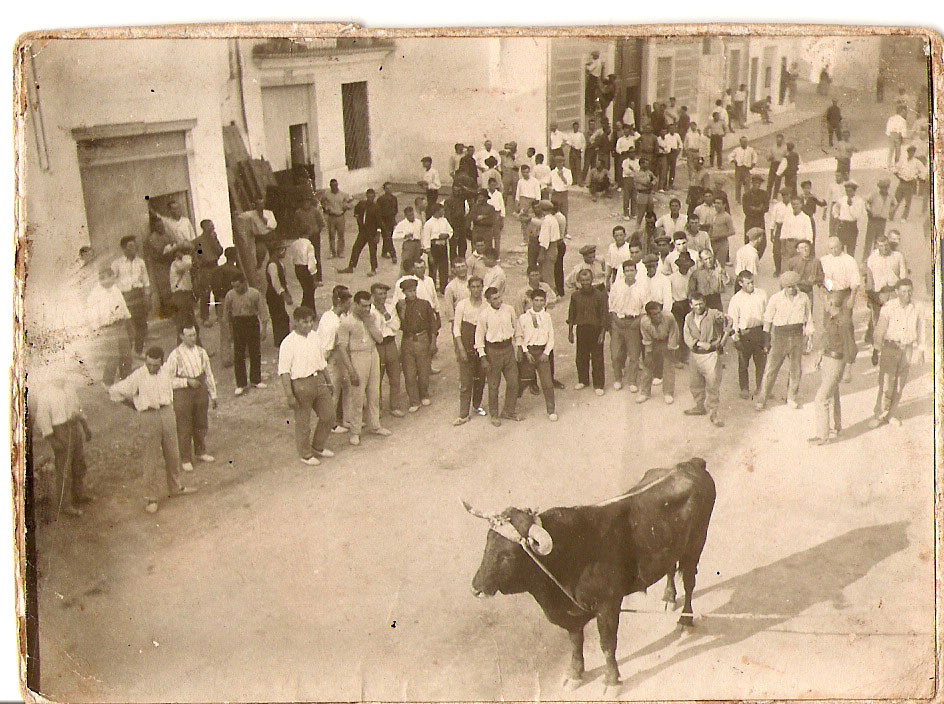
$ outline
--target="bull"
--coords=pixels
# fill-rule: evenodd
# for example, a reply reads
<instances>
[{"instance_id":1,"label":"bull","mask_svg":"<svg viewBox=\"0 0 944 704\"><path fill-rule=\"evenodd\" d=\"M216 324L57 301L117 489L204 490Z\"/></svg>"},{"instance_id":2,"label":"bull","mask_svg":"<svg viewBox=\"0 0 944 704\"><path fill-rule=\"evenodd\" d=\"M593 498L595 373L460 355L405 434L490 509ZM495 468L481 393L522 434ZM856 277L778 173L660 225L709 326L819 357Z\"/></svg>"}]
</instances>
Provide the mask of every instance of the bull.
<instances>
[{"instance_id":1,"label":"bull","mask_svg":"<svg viewBox=\"0 0 944 704\"><path fill-rule=\"evenodd\" d=\"M541 512L510 507L500 513L485 513L463 502L469 512L490 522L484 554L471 586L476 597L530 592L550 622L568 631L573 656L563 682L565 690L579 687L584 675L584 626L595 617L605 661L604 688L620 686L620 675L616 659L617 633L623 596L645 590L666 576L667 582L662 599L676 607L675 573L681 572L685 595L679 625L693 626L692 600L698 563L705 543L716 494L714 482L702 458L693 458L670 468L652 469L628 492L597 505L554 508Z\"/></svg>"}]
</instances>

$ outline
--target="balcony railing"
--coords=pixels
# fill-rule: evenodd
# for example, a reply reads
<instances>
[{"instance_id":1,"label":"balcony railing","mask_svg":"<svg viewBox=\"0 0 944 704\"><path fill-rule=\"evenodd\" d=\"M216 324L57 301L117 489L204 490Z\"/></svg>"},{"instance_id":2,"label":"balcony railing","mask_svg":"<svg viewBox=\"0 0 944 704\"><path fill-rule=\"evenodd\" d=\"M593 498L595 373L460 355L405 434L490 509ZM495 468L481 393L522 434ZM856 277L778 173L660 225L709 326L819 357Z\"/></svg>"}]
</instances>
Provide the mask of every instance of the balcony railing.
<instances>
[{"instance_id":1,"label":"balcony railing","mask_svg":"<svg viewBox=\"0 0 944 704\"><path fill-rule=\"evenodd\" d=\"M393 48L394 40L374 37L345 37L339 38L297 39L289 38L272 38L255 45L252 50L253 57L257 59L327 56Z\"/></svg>"}]
</instances>

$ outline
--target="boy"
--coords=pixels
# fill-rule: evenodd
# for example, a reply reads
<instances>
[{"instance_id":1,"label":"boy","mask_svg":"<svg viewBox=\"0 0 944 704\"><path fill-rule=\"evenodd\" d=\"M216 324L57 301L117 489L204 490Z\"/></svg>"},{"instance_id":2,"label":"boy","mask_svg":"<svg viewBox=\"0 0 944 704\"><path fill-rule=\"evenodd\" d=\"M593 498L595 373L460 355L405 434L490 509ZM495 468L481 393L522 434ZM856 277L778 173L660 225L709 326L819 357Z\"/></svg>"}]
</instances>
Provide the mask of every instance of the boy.
<instances>
[{"instance_id":1,"label":"boy","mask_svg":"<svg viewBox=\"0 0 944 704\"><path fill-rule=\"evenodd\" d=\"M502 302L502 294L496 287L489 287L484 290L488 306L483 306L476 325L475 346L487 379L489 394L489 413L492 425L497 427L501 425L501 418L517 421L521 420L516 411L516 404L518 396L518 371L514 347L515 340L519 339L518 320L511 306ZM502 376L507 384L503 409L499 415L499 389Z\"/></svg>"},{"instance_id":2,"label":"boy","mask_svg":"<svg viewBox=\"0 0 944 704\"><path fill-rule=\"evenodd\" d=\"M319 457L328 458L334 456L334 452L324 446L335 423L335 405L332 395L332 384L327 373L327 363L322 351L322 344L317 333L313 333L314 312L300 305L293 312L293 331L287 335L279 346L278 371L286 404L294 411L296 448L300 456L300 462L310 466L320 465ZM310 423L312 409L319 418L312 437Z\"/></svg>"},{"instance_id":3,"label":"boy","mask_svg":"<svg viewBox=\"0 0 944 704\"><path fill-rule=\"evenodd\" d=\"M261 293L257 290L249 287L246 278L240 271L232 277L232 289L226 293L222 306L223 326L230 330L233 343L233 354L236 383L234 394L240 397L247 388L246 359L247 351L249 358L249 381L258 388L267 388L261 377L261 341L266 336L268 323L268 311Z\"/></svg>"},{"instance_id":4,"label":"boy","mask_svg":"<svg viewBox=\"0 0 944 704\"><path fill-rule=\"evenodd\" d=\"M153 346L148 349L145 356L145 365L140 367L127 377L109 388L109 395L112 401L127 403L142 415L148 433L160 440L163 456L167 491L171 497L195 493L198 487L184 487L179 480L181 465L171 377L162 367L165 353L159 346ZM159 497L164 493L160 475L156 464L148 462L146 472L147 487L145 497L145 511L153 515L159 509Z\"/></svg>"},{"instance_id":5,"label":"boy","mask_svg":"<svg viewBox=\"0 0 944 704\"><path fill-rule=\"evenodd\" d=\"M576 344L576 364L578 379L575 390L584 389L591 382L591 367L593 385L597 395L602 396L605 392L604 343L608 318L607 297L603 290L593 285L593 273L588 269L581 269L577 275L577 290L572 294L567 318L569 343Z\"/></svg>"},{"instance_id":6,"label":"boy","mask_svg":"<svg viewBox=\"0 0 944 704\"><path fill-rule=\"evenodd\" d=\"M549 360L554 347L554 337L553 324L549 314L545 309L546 293L541 289L534 289L531 293L531 309L518 317L519 336L518 341L522 353L519 374L522 393L526 385L534 392L539 377L543 392L549 420L554 421L558 419L556 412L554 390Z\"/></svg>"}]
</instances>

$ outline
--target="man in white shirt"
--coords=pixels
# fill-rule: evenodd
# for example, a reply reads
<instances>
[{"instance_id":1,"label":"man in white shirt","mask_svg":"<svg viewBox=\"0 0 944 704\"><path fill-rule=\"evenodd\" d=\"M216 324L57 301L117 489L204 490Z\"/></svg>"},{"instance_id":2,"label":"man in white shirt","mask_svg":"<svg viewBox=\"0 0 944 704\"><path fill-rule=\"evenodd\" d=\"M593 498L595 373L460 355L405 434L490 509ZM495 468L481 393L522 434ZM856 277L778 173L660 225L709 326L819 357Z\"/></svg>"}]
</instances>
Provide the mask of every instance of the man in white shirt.
<instances>
[{"instance_id":1,"label":"man in white shirt","mask_svg":"<svg viewBox=\"0 0 944 704\"><path fill-rule=\"evenodd\" d=\"M206 452L206 439L208 428L208 410L210 405L217 407L217 392L215 379L207 351L198 344L196 324L192 322L180 330L180 343L168 356L164 366L172 381L174 410L176 416L181 466L184 471L193 471L193 459L208 463L214 462L215 458Z\"/></svg>"},{"instance_id":2,"label":"man in white shirt","mask_svg":"<svg viewBox=\"0 0 944 704\"><path fill-rule=\"evenodd\" d=\"M739 141L739 146L734 149L729 157L729 161L735 165L735 196L737 204L741 202L742 188L746 189L750 187L750 180L751 170L758 164L758 157L756 152L752 147L748 146L748 141L746 137L742 136Z\"/></svg>"},{"instance_id":3,"label":"man in white shirt","mask_svg":"<svg viewBox=\"0 0 944 704\"><path fill-rule=\"evenodd\" d=\"M436 202L431 205L428 218L422 229L422 245L429 258L431 272L434 278L434 283L440 293L444 293L448 278L448 265L449 241L453 234L453 230L449 222L444 216L444 209L441 203ZM502 194L498 193L499 202Z\"/></svg>"},{"instance_id":4,"label":"man in white shirt","mask_svg":"<svg viewBox=\"0 0 944 704\"><path fill-rule=\"evenodd\" d=\"M861 274L858 265L853 257L844 251L842 241L837 237L830 237L828 241L828 253L820 259L823 268L825 288L829 291L842 291L843 303L851 313L856 295L862 284Z\"/></svg>"},{"instance_id":5,"label":"man in white shirt","mask_svg":"<svg viewBox=\"0 0 944 704\"><path fill-rule=\"evenodd\" d=\"M927 170L926 165L915 156L916 146L912 144L907 147L907 155L902 157L893 168L893 172L899 180L895 194L896 203L891 210L891 219L894 219L899 204L904 203L904 211L902 215L902 220L908 220L912 199L917 191L919 181L924 181Z\"/></svg>"},{"instance_id":6,"label":"man in white shirt","mask_svg":"<svg viewBox=\"0 0 944 704\"><path fill-rule=\"evenodd\" d=\"M909 276L909 272L903 256L900 251L893 250L887 236L883 234L878 236L875 249L869 256L866 262L866 293L871 316L865 339L867 343L872 342L872 334L882 306L895 296L895 291L898 281ZM878 350L874 350L873 355L873 365L878 363Z\"/></svg>"},{"instance_id":7,"label":"man in white shirt","mask_svg":"<svg viewBox=\"0 0 944 704\"><path fill-rule=\"evenodd\" d=\"M407 206L404 210L404 218L398 222L393 231L391 238L397 250L398 258L401 264L401 271L405 271L409 262L414 260L421 255L423 248L422 236L423 224L415 215L413 206Z\"/></svg>"},{"instance_id":8,"label":"man in white shirt","mask_svg":"<svg viewBox=\"0 0 944 704\"><path fill-rule=\"evenodd\" d=\"M809 338L813 333L813 326L810 298L796 287L801 279L796 272L788 271L780 276L781 290L771 296L765 309L763 321L764 331L771 336L769 357L755 409L759 411L764 409L783 363L789 360L787 399L788 407L798 409L798 394L802 371L801 362L804 349L804 337Z\"/></svg>"},{"instance_id":9,"label":"man in white shirt","mask_svg":"<svg viewBox=\"0 0 944 704\"><path fill-rule=\"evenodd\" d=\"M492 176L487 183L487 189L488 196L486 201L496 212L498 216L495 221L492 239L493 243L493 247L500 258L500 254L501 250L500 246L506 211L504 197L499 188L498 180Z\"/></svg>"},{"instance_id":10,"label":"man in white shirt","mask_svg":"<svg viewBox=\"0 0 944 704\"><path fill-rule=\"evenodd\" d=\"M278 371L286 403L294 411L296 448L303 463L312 467L321 463L318 457L330 457L335 454L324 446L335 424L335 412L336 400L332 392L332 385L327 373L328 364L323 354L323 343L318 333L313 333L314 317L313 312L300 305L293 313L293 330L282 342L279 348ZM311 414L313 410L319 419L312 437L310 424ZM348 291L346 301L349 310L351 297Z\"/></svg>"},{"instance_id":11,"label":"man in white shirt","mask_svg":"<svg viewBox=\"0 0 944 704\"><path fill-rule=\"evenodd\" d=\"M610 289L608 300L611 336L611 354L615 380L613 385L614 391L623 389L624 370L630 393L638 392L637 382L639 373L639 364L642 347L640 325L646 301L646 290L637 286L637 275L636 264L631 260L625 260L622 265L622 276L617 277Z\"/></svg>"},{"instance_id":12,"label":"man in white shirt","mask_svg":"<svg viewBox=\"0 0 944 704\"><path fill-rule=\"evenodd\" d=\"M484 290L487 305L482 308L476 325L475 346L487 378L489 413L493 426L500 426L502 418L517 421L522 420L515 411L518 395L518 370L514 346L515 340L519 338L518 321L512 306L503 303L501 293L493 286ZM502 376L506 384L504 404L499 413L499 392Z\"/></svg>"},{"instance_id":13,"label":"man in white shirt","mask_svg":"<svg viewBox=\"0 0 944 704\"><path fill-rule=\"evenodd\" d=\"M533 175L541 185L542 193L542 198L549 195L551 176L551 168L546 164L544 155L539 153L535 155L535 165L533 171Z\"/></svg>"},{"instance_id":14,"label":"man in white shirt","mask_svg":"<svg viewBox=\"0 0 944 704\"><path fill-rule=\"evenodd\" d=\"M896 113L888 118L885 131L888 141L887 165L889 168L898 162L901 157L901 147L908 134L908 127L906 118L907 108L898 106Z\"/></svg>"},{"instance_id":15,"label":"man in white shirt","mask_svg":"<svg viewBox=\"0 0 944 704\"><path fill-rule=\"evenodd\" d=\"M561 213L567 218L568 213L568 195L570 186L573 185L573 176L571 170L564 166L564 158L561 154L554 157L554 167L550 174L549 180L551 201L557 205Z\"/></svg>"},{"instance_id":16,"label":"man in white shirt","mask_svg":"<svg viewBox=\"0 0 944 704\"><path fill-rule=\"evenodd\" d=\"M338 285L332 289L332 308L324 312L318 322L316 334L321 347L323 357L327 364L327 374L331 383L332 403L336 414L341 417L341 421L333 425L332 432L345 433L349 430L344 422L344 412L350 396L350 378L337 350L337 334L340 324L341 316L348 313L352 304L352 295L346 286Z\"/></svg>"},{"instance_id":17,"label":"man in white shirt","mask_svg":"<svg viewBox=\"0 0 944 704\"><path fill-rule=\"evenodd\" d=\"M813 243L813 234L812 223L809 216L802 209L802 200L801 196L794 194L791 199L791 210L783 215L783 220L779 235L780 254L782 263L788 262L796 255L798 243L802 241Z\"/></svg>"},{"instance_id":18,"label":"man in white shirt","mask_svg":"<svg viewBox=\"0 0 944 704\"><path fill-rule=\"evenodd\" d=\"M580 129L580 123L575 121L572 125L572 132L564 135L564 140L565 144L568 148L568 161L569 167L573 175L575 184L578 185L583 185L583 158L586 148L586 137Z\"/></svg>"},{"instance_id":19,"label":"man in white shirt","mask_svg":"<svg viewBox=\"0 0 944 704\"><path fill-rule=\"evenodd\" d=\"M549 138L549 153L552 159L558 156L564 156L564 145L565 137L564 133L559 130L556 122L552 122L550 125Z\"/></svg>"},{"instance_id":20,"label":"man in white shirt","mask_svg":"<svg viewBox=\"0 0 944 704\"><path fill-rule=\"evenodd\" d=\"M150 284L145 261L138 254L138 246L136 238L131 235L126 235L119 241L124 256L113 261L112 268L116 278L115 285L124 297L133 325L133 349L136 354L143 356L144 343L148 329L148 313L150 305Z\"/></svg>"},{"instance_id":21,"label":"man in white shirt","mask_svg":"<svg viewBox=\"0 0 944 704\"><path fill-rule=\"evenodd\" d=\"M754 277L758 276L759 260L759 247L764 238L763 230L759 228L752 228L747 232L748 242L737 250L734 262L734 271L737 277L735 283L735 294L740 290L741 282L741 274L746 271Z\"/></svg>"},{"instance_id":22,"label":"man in white shirt","mask_svg":"<svg viewBox=\"0 0 944 704\"><path fill-rule=\"evenodd\" d=\"M747 269L738 272L738 289L729 302L728 316L732 324L732 339L738 354L739 396L743 399L750 399L749 366L753 360L755 377L755 393L760 394L766 363L769 339L763 328L763 319L768 301L766 291L755 286L755 276Z\"/></svg>"},{"instance_id":23,"label":"man in white shirt","mask_svg":"<svg viewBox=\"0 0 944 704\"><path fill-rule=\"evenodd\" d=\"M636 124L634 106L634 102L629 102L623 113L621 121L624 125L628 125L635 128Z\"/></svg>"},{"instance_id":24,"label":"man in white shirt","mask_svg":"<svg viewBox=\"0 0 944 704\"><path fill-rule=\"evenodd\" d=\"M621 275L622 269L622 263L630 258L630 246L627 240L627 234L625 228L620 225L616 225L612 231L612 236L614 241L610 244L604 257L604 261L606 265L606 288L609 290L614 280Z\"/></svg>"},{"instance_id":25,"label":"man in white shirt","mask_svg":"<svg viewBox=\"0 0 944 704\"><path fill-rule=\"evenodd\" d=\"M133 329L132 318L122 293L115 284L116 280L113 270L107 267L102 267L99 272L99 281L89 293L86 302L87 322L93 334L87 336L92 349L92 355L102 367L102 382L109 387L117 380L125 378L131 371L131 358Z\"/></svg>"},{"instance_id":26,"label":"man in white shirt","mask_svg":"<svg viewBox=\"0 0 944 704\"><path fill-rule=\"evenodd\" d=\"M875 349L880 351L878 388L875 408L875 417L868 423L872 429L889 422L900 427L901 420L892 415L897 408L907 381L914 350L923 344L923 321L912 299L913 285L910 279L904 277L896 283L896 297L883 306L875 330Z\"/></svg>"},{"instance_id":27,"label":"man in white shirt","mask_svg":"<svg viewBox=\"0 0 944 704\"><path fill-rule=\"evenodd\" d=\"M620 180L620 185L622 185L623 173L622 166L622 162L628 155L631 149L634 149L640 134L634 131L630 125L623 124L622 133L617 140L615 147L616 156L615 169L615 173Z\"/></svg>"},{"instance_id":28,"label":"man in white shirt","mask_svg":"<svg viewBox=\"0 0 944 704\"><path fill-rule=\"evenodd\" d=\"M677 198L673 197L669 203L669 212L661 216L656 222L656 227L658 231L661 227L661 231L672 240L676 232L684 231L686 227L688 219L686 215L681 212L681 201Z\"/></svg>"},{"instance_id":29,"label":"man in white shirt","mask_svg":"<svg viewBox=\"0 0 944 704\"><path fill-rule=\"evenodd\" d=\"M381 341L376 345L380 360L380 382L382 386L383 377L387 376L389 387L389 399L391 414L396 417L404 417L404 396L401 385L401 376L402 372L397 341L397 336L400 330L400 323L393 302L388 300L390 286L381 282L374 282L370 288L372 303L371 311L377 327L381 334Z\"/></svg>"},{"instance_id":30,"label":"man in white shirt","mask_svg":"<svg viewBox=\"0 0 944 704\"><path fill-rule=\"evenodd\" d=\"M153 206L150 206L150 212L156 215L161 221L167 234L174 238L177 244L182 244L186 242L191 242L197 237L192 222L186 217L183 214L182 208L177 200L171 200L168 204L168 215L166 216L157 212Z\"/></svg>"},{"instance_id":31,"label":"man in white shirt","mask_svg":"<svg viewBox=\"0 0 944 704\"><path fill-rule=\"evenodd\" d=\"M480 173L486 171L488 167L485 162L487 158L494 157L497 165L501 163L501 158L499 152L493 148L491 139L485 139L483 148L474 154L474 158L478 169Z\"/></svg>"},{"instance_id":32,"label":"man in white shirt","mask_svg":"<svg viewBox=\"0 0 944 704\"><path fill-rule=\"evenodd\" d=\"M545 400L548 416L551 421L557 420L550 357L554 349L554 333L552 320L545 308L546 302L546 292L541 289L533 289L531 293L531 306L529 310L521 314L518 319L518 336L517 343L522 352L519 368L520 395L526 386L534 392L539 378Z\"/></svg>"},{"instance_id":33,"label":"man in white shirt","mask_svg":"<svg viewBox=\"0 0 944 704\"><path fill-rule=\"evenodd\" d=\"M669 190L673 189L678 157L683 147L682 139L678 132L677 126L674 119L669 124L668 132L663 139L664 146L668 150L666 158L666 185Z\"/></svg>"},{"instance_id":34,"label":"man in white shirt","mask_svg":"<svg viewBox=\"0 0 944 704\"><path fill-rule=\"evenodd\" d=\"M421 159L421 163L423 167L423 174L421 180L417 183L421 186L424 187L427 201L427 212L431 212L432 208L438 201L438 195L442 184L437 170L432 167L432 157L426 156Z\"/></svg>"},{"instance_id":35,"label":"man in white shirt","mask_svg":"<svg viewBox=\"0 0 944 704\"><path fill-rule=\"evenodd\" d=\"M645 276L638 276L635 286L643 293L645 302L654 301L662 305L664 313L671 314L673 302L671 287L668 277L659 272L660 260L657 254L649 253L642 258L641 263L645 270ZM662 378L658 374L656 378Z\"/></svg>"},{"instance_id":36,"label":"man in white shirt","mask_svg":"<svg viewBox=\"0 0 944 704\"><path fill-rule=\"evenodd\" d=\"M780 189L780 199L772 204L769 211L770 241L772 246L774 265L774 276L779 276L784 262L779 241L782 228L787 216L792 213L792 190L785 186Z\"/></svg>"},{"instance_id":37,"label":"man in white shirt","mask_svg":"<svg viewBox=\"0 0 944 704\"><path fill-rule=\"evenodd\" d=\"M844 183L845 197L832 205L832 214L837 224L836 234L842 242L847 252L854 257L855 255L857 239L860 232L865 233L868 215L866 203L862 197L857 195L857 183L851 180Z\"/></svg>"},{"instance_id":38,"label":"man in white shirt","mask_svg":"<svg viewBox=\"0 0 944 704\"><path fill-rule=\"evenodd\" d=\"M318 270L314 247L311 241L304 237L299 237L291 242L288 248L286 260L293 268L302 291L301 305L308 307L311 311L315 311L314 293L316 280L315 276Z\"/></svg>"},{"instance_id":39,"label":"man in white shirt","mask_svg":"<svg viewBox=\"0 0 944 704\"><path fill-rule=\"evenodd\" d=\"M531 217L533 206L541 200L541 183L532 175L530 166L523 164L520 168L520 176L516 188L515 196L516 210L521 225L522 243L527 247L529 222Z\"/></svg>"}]
</instances>

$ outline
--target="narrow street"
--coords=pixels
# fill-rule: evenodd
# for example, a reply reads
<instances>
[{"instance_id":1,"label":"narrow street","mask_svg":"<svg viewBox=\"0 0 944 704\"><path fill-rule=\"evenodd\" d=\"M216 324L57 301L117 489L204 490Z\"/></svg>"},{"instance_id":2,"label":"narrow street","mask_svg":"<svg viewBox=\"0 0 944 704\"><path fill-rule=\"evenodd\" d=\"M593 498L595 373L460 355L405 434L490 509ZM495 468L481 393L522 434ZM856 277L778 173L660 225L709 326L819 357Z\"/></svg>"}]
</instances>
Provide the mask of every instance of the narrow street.
<instances>
[{"instance_id":1,"label":"narrow street","mask_svg":"<svg viewBox=\"0 0 944 704\"><path fill-rule=\"evenodd\" d=\"M451 347L442 333L431 407L402 419L384 416L391 438L367 437L358 449L336 435L329 441L338 456L310 469L295 458L289 413L275 384L235 399L231 370L217 369L222 403L210 420L209 448L217 463L196 466L197 495L169 501L152 517L141 511L141 462L157 462L157 449L142 441L134 413L109 404L96 386L82 396L97 437L89 446L90 490L99 497L83 518L41 526L39 555L42 694L74 701L160 701L171 690L178 701L597 699L602 693L602 659L594 625L586 629L587 682L572 694L559 686L570 651L565 632L549 624L527 594L474 600L469 587L485 546L486 526L463 511L461 499L488 509L574 505L599 501L623 492L649 469L700 455L717 483L718 495L695 592L696 626L683 634L676 627L677 614L662 612L661 586L626 598L623 606L647 612L622 614L618 653L625 699L757 698L922 697L931 694L934 674L933 447L932 371L927 360L914 366L901 405L902 426L869 430L877 377L862 339L865 305L857 311L859 352L851 384L842 386L844 430L840 443L810 449L817 373L804 370L799 411L783 405L784 378L766 413L737 398L737 353L727 350L722 393L724 429L681 414L691 403L686 370L679 372L675 405L656 399L640 406L629 392L574 392L573 347L566 343L565 304L553 310L559 342L557 374L568 387L558 399L559 424L548 424L539 397L523 397L524 422L494 428L483 418L453 429L457 381ZM861 153L853 162L853 176L866 196L884 172L874 166L889 108L848 94L843 105ZM580 244L608 244L618 198L593 203L583 193L571 195L571 233L565 271L577 261ZM832 176L815 119L784 130L796 142L816 194L823 198ZM918 300L929 301L930 240L920 215L899 226ZM524 269L513 255L503 257L512 294L524 287ZM778 289L766 254L759 283L770 294ZM331 270L318 294L319 312L337 276ZM517 243L519 226L509 218L503 240ZM392 283L395 267L384 259L378 279ZM263 370L274 376L274 350L267 343ZM825 253L825 227L817 220L817 254ZM355 290L368 282L359 276L343 279ZM772 135L753 143L762 156Z\"/></svg>"}]
</instances>

